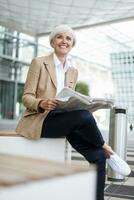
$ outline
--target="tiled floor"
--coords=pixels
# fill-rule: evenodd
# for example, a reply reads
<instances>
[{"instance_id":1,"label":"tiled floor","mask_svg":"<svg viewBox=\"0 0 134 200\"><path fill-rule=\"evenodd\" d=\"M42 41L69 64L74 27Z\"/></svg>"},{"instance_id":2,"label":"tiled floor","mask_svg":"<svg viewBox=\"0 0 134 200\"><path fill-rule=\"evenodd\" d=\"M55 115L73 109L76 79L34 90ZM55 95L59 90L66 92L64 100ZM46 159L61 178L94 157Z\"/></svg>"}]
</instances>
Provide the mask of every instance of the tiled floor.
<instances>
[{"instance_id":1,"label":"tiled floor","mask_svg":"<svg viewBox=\"0 0 134 200\"><path fill-rule=\"evenodd\" d=\"M116 200L120 199L123 200L134 199L134 144L133 147L128 147L127 150L127 162L128 162L130 166L132 171L130 175L128 176L130 177L126 177L125 181L121 182L110 182L106 181L106 184L109 184L106 186L105 193L105 200Z\"/></svg>"},{"instance_id":2,"label":"tiled floor","mask_svg":"<svg viewBox=\"0 0 134 200\"><path fill-rule=\"evenodd\" d=\"M131 145L131 147L128 147L127 150L127 162L128 162L130 166L132 171L128 178L127 176L124 181L120 182L115 182L107 181L107 177L106 179L105 196L105 200L123 200L134 199L134 145ZM73 150L72 151L72 159L74 163L79 163L88 164L81 155L77 153ZM83 161L85 162L82 162Z\"/></svg>"}]
</instances>

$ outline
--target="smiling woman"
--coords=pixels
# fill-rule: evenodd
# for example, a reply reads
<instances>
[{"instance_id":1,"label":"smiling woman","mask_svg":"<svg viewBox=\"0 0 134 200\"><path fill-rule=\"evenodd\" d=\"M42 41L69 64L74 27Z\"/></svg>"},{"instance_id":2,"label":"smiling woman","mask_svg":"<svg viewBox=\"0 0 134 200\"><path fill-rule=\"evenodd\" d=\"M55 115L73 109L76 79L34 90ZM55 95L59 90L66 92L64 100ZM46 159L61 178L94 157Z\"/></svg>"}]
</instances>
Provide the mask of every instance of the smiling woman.
<instances>
[{"instance_id":1,"label":"smiling woman","mask_svg":"<svg viewBox=\"0 0 134 200\"><path fill-rule=\"evenodd\" d=\"M64 109L59 109L60 101L56 99L56 96L65 86L74 89L76 85L78 72L68 61L68 54L74 46L76 42L75 32L67 25L60 25L54 29L50 35L50 43L54 50L54 51L51 55L42 57L34 58L29 69L25 85L23 97L23 102L26 108L26 110L16 129L17 133L26 137L34 139L38 139L41 137L47 138L51 138L66 137L67 139L74 148L85 157L88 162L97 164L98 170L96 199L97 200L104 200L105 171L106 158L110 156L113 152L111 148L106 144L97 125L92 113L87 110L74 110L68 111Z\"/></svg>"},{"instance_id":2,"label":"smiling woman","mask_svg":"<svg viewBox=\"0 0 134 200\"><path fill-rule=\"evenodd\" d=\"M64 64L64 58L63 60L62 58L66 56L72 48L73 46L73 39L71 35L67 32L68 33L64 33L56 35L55 37L51 42L52 47L55 49L55 52L58 57L61 58L61 61L63 61Z\"/></svg>"},{"instance_id":3,"label":"smiling woman","mask_svg":"<svg viewBox=\"0 0 134 200\"><path fill-rule=\"evenodd\" d=\"M76 37L74 31L72 31L72 29L66 25L61 25L57 27L56 28L52 34L51 32L49 39L50 37L50 43L51 45L54 49L55 53L63 64L65 63L65 60L67 55L73 47L75 45L76 41Z\"/></svg>"}]
</instances>

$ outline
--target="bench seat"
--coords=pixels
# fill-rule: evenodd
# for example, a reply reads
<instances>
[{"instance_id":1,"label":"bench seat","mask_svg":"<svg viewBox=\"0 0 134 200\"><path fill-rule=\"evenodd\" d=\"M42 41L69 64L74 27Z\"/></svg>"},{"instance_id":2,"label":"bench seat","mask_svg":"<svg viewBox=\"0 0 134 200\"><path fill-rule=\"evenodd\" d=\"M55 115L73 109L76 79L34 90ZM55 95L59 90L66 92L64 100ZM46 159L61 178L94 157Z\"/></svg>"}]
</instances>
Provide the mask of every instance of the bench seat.
<instances>
[{"instance_id":1,"label":"bench seat","mask_svg":"<svg viewBox=\"0 0 134 200\"><path fill-rule=\"evenodd\" d=\"M30 158L26 157L7 154L0 154L0 200L22 200L27 199L38 200L73 200L75 199L80 200L84 199L85 200L95 200L96 184L96 167L92 165L88 166L89 167L83 166L73 165L61 163L44 159L40 159Z\"/></svg>"},{"instance_id":2,"label":"bench seat","mask_svg":"<svg viewBox=\"0 0 134 200\"><path fill-rule=\"evenodd\" d=\"M65 138L41 138L38 140L30 140L19 135L16 132L12 131L0 131L0 153L8 153L16 155L28 156L36 158L42 158L59 161L66 162L64 161L70 162L71 160L71 147Z\"/></svg>"}]
</instances>

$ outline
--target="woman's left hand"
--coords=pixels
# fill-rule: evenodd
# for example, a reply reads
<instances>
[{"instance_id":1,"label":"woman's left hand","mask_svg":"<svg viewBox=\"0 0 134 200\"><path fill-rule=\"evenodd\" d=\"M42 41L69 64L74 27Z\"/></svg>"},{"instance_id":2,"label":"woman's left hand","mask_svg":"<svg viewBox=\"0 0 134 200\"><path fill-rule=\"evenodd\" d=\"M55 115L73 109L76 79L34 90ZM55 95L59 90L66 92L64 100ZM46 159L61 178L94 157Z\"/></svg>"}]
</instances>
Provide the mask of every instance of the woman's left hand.
<instances>
[{"instance_id":1,"label":"woman's left hand","mask_svg":"<svg viewBox=\"0 0 134 200\"><path fill-rule=\"evenodd\" d=\"M108 144L104 143L104 145L102 147L105 151L107 155L108 158L114 153L112 149Z\"/></svg>"}]
</instances>

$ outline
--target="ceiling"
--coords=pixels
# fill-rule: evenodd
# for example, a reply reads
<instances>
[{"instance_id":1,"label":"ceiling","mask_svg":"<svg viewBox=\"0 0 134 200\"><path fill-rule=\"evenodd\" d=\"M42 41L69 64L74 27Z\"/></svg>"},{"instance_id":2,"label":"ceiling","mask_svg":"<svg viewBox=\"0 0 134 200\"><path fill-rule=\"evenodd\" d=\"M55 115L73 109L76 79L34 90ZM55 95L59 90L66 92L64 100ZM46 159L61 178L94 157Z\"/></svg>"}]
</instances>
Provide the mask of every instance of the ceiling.
<instances>
[{"instance_id":1,"label":"ceiling","mask_svg":"<svg viewBox=\"0 0 134 200\"><path fill-rule=\"evenodd\" d=\"M45 34L51 31L54 26L61 24L67 24L74 28L78 28L94 26L98 25L112 22L117 21L121 21L127 19L134 19L134 0L83 0L85 1L79 0L22 0L24 1L16 0L0 0L0 24L11 29L19 31L34 36L40 36Z\"/></svg>"}]
</instances>

